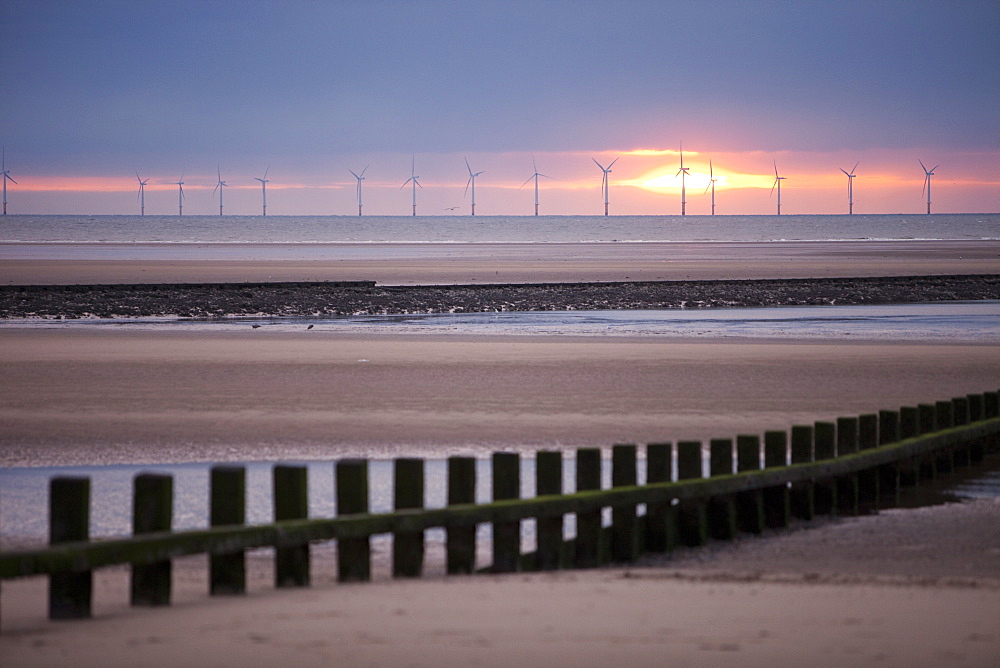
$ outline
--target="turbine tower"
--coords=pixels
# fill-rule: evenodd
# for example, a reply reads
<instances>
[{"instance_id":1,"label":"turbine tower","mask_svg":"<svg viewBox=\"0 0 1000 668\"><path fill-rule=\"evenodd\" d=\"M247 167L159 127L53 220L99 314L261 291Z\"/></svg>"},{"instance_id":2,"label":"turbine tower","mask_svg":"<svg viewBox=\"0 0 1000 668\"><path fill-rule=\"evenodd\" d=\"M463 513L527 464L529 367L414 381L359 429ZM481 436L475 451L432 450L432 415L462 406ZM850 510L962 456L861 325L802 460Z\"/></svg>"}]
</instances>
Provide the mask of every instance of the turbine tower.
<instances>
[{"instance_id":1,"label":"turbine tower","mask_svg":"<svg viewBox=\"0 0 1000 668\"><path fill-rule=\"evenodd\" d=\"M144 215L144 189L149 179L143 180L139 177L138 173L136 173L137 180L139 184L137 198L140 202L141 208L141 215Z\"/></svg>"},{"instance_id":2,"label":"turbine tower","mask_svg":"<svg viewBox=\"0 0 1000 668\"><path fill-rule=\"evenodd\" d=\"M469 190L471 184L471 215L475 216L475 178L485 172L481 171L473 173L466 157L465 161L469 174L469 178L466 185L466 195L469 191Z\"/></svg>"},{"instance_id":3,"label":"turbine tower","mask_svg":"<svg viewBox=\"0 0 1000 668\"><path fill-rule=\"evenodd\" d=\"M788 177L783 177L779 176L775 161L774 165L775 171L775 181L772 187L772 195L774 192L775 187L777 187L777 215L781 215L781 180L784 180Z\"/></svg>"},{"instance_id":4,"label":"turbine tower","mask_svg":"<svg viewBox=\"0 0 1000 668\"><path fill-rule=\"evenodd\" d=\"M841 168L841 170L848 178L848 188L849 210L849 215L853 213L853 179L856 175L854 173L859 163L858 161L849 173Z\"/></svg>"},{"instance_id":5,"label":"turbine tower","mask_svg":"<svg viewBox=\"0 0 1000 668\"><path fill-rule=\"evenodd\" d=\"M218 172L218 179L217 184L213 193L218 190L219 198L219 202L220 216L224 215L223 214L223 188L229 186L221 178L221 168L219 168L217 174Z\"/></svg>"},{"instance_id":6,"label":"turbine tower","mask_svg":"<svg viewBox=\"0 0 1000 668\"><path fill-rule=\"evenodd\" d=\"M521 188L533 179L535 180L534 189L534 215L539 216L539 199L538 192L539 194L538 178L541 177L553 179L554 178L537 172L537 166L533 157L533 166L534 172L519 188Z\"/></svg>"},{"instance_id":7,"label":"turbine tower","mask_svg":"<svg viewBox=\"0 0 1000 668\"><path fill-rule=\"evenodd\" d=\"M9 174L9 170L6 170L5 163L5 147L2 150L2 157L0 157L0 177L2 177L3 183L3 215L7 215L7 182L8 180L16 184L18 183Z\"/></svg>"},{"instance_id":8,"label":"turbine tower","mask_svg":"<svg viewBox=\"0 0 1000 668\"><path fill-rule=\"evenodd\" d=\"M178 204L179 202L179 215L183 215L183 202L184 198L183 185L183 173L176 185L178 185L179 189L178 197L179 197Z\"/></svg>"},{"instance_id":9,"label":"turbine tower","mask_svg":"<svg viewBox=\"0 0 1000 668\"><path fill-rule=\"evenodd\" d=\"M416 217L416 191L417 187L423 188L418 182L419 176L415 175L415 156L411 160L411 177L402 184L401 189L405 187L407 184L412 182L412 215Z\"/></svg>"},{"instance_id":10,"label":"turbine tower","mask_svg":"<svg viewBox=\"0 0 1000 668\"><path fill-rule=\"evenodd\" d=\"M268 166L263 177L254 177L254 179L260 181L262 185L262 189L263 207L262 215L266 217L266 184L270 181L266 178L269 170L269 166Z\"/></svg>"},{"instance_id":11,"label":"turbine tower","mask_svg":"<svg viewBox=\"0 0 1000 668\"><path fill-rule=\"evenodd\" d=\"M682 183L681 194L681 214L682 216L686 215L686 186L685 179L688 174L689 168L685 168L683 164L683 149L681 144L680 151L680 167L675 177L680 174Z\"/></svg>"},{"instance_id":12,"label":"turbine tower","mask_svg":"<svg viewBox=\"0 0 1000 668\"><path fill-rule=\"evenodd\" d=\"M362 216L362 182L364 179L364 174L370 165L367 165L359 174L349 169L348 171L357 179L357 193L358 217Z\"/></svg>"},{"instance_id":13,"label":"turbine tower","mask_svg":"<svg viewBox=\"0 0 1000 668\"><path fill-rule=\"evenodd\" d=\"M715 184L717 180L714 176L712 161L710 159L710 176L709 183L706 187L705 192L711 189L711 215L715 216Z\"/></svg>"},{"instance_id":14,"label":"turbine tower","mask_svg":"<svg viewBox=\"0 0 1000 668\"><path fill-rule=\"evenodd\" d=\"M926 191L927 205L926 213L929 215L931 212L931 178L934 174L934 171L941 165L937 165L929 170L925 166L918 158L918 161L925 173L924 188L922 189Z\"/></svg>"},{"instance_id":15,"label":"turbine tower","mask_svg":"<svg viewBox=\"0 0 1000 668\"><path fill-rule=\"evenodd\" d=\"M594 159L592 158L595 163L603 171L602 182L602 187L604 198L604 215L609 216L609 173L611 173L611 168L619 158L615 158L606 168Z\"/></svg>"}]
</instances>

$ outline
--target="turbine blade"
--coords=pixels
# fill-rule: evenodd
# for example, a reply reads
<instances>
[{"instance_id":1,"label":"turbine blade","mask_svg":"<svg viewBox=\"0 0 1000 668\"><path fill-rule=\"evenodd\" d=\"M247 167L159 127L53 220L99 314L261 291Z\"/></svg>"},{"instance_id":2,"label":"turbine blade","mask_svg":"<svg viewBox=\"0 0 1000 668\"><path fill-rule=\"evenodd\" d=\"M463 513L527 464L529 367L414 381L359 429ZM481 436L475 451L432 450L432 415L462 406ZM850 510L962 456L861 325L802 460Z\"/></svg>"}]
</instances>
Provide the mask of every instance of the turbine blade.
<instances>
[{"instance_id":1,"label":"turbine blade","mask_svg":"<svg viewBox=\"0 0 1000 668\"><path fill-rule=\"evenodd\" d=\"M855 171L857 167L860 163L860 161L858 161L852 169L850 173L851 176L853 176Z\"/></svg>"},{"instance_id":2,"label":"turbine blade","mask_svg":"<svg viewBox=\"0 0 1000 668\"><path fill-rule=\"evenodd\" d=\"M933 174L934 171L939 167L940 167L940 164L936 165L932 168L931 168L930 172Z\"/></svg>"},{"instance_id":3,"label":"turbine blade","mask_svg":"<svg viewBox=\"0 0 1000 668\"><path fill-rule=\"evenodd\" d=\"M535 173L531 176L527 178L525 182L520 185L522 186L519 186L518 190L524 187L524 185L527 185L530 181L536 177Z\"/></svg>"},{"instance_id":4,"label":"turbine blade","mask_svg":"<svg viewBox=\"0 0 1000 668\"><path fill-rule=\"evenodd\" d=\"M16 184L18 184L18 182L11 177L9 175L5 174L5 178Z\"/></svg>"},{"instance_id":5,"label":"turbine blade","mask_svg":"<svg viewBox=\"0 0 1000 668\"><path fill-rule=\"evenodd\" d=\"M464 158L465 163L467 167L467 169L470 175L472 174L472 171L467 159L468 158Z\"/></svg>"},{"instance_id":6,"label":"turbine blade","mask_svg":"<svg viewBox=\"0 0 1000 668\"><path fill-rule=\"evenodd\" d=\"M362 178L370 165L366 165L366 166L362 171L360 176L362 176Z\"/></svg>"},{"instance_id":7,"label":"turbine blade","mask_svg":"<svg viewBox=\"0 0 1000 668\"><path fill-rule=\"evenodd\" d=\"M918 157L918 162L921 166L925 173L928 171L920 159Z\"/></svg>"},{"instance_id":8,"label":"turbine blade","mask_svg":"<svg viewBox=\"0 0 1000 668\"><path fill-rule=\"evenodd\" d=\"M599 168L602 169L602 172L605 168L594 158L592 158L592 159Z\"/></svg>"},{"instance_id":9,"label":"turbine blade","mask_svg":"<svg viewBox=\"0 0 1000 668\"><path fill-rule=\"evenodd\" d=\"M841 171L846 175L850 177L851 175L851 174L841 168L840 167L840 171Z\"/></svg>"},{"instance_id":10,"label":"turbine blade","mask_svg":"<svg viewBox=\"0 0 1000 668\"><path fill-rule=\"evenodd\" d=\"M620 156L618 157L616 157L614 161L612 161L608 166L609 171L611 167L616 163L619 158L620 160Z\"/></svg>"},{"instance_id":11,"label":"turbine blade","mask_svg":"<svg viewBox=\"0 0 1000 668\"><path fill-rule=\"evenodd\" d=\"M355 178L360 180L361 177L350 169L348 170Z\"/></svg>"}]
</instances>

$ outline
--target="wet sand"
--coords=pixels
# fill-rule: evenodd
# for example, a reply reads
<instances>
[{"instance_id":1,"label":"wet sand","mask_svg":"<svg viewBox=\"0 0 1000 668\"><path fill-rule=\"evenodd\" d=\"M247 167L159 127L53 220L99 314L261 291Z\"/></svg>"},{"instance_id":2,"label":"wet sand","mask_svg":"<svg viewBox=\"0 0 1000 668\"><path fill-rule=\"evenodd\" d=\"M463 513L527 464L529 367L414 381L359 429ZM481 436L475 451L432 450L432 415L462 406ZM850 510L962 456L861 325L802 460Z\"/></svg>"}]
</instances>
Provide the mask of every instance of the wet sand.
<instances>
[{"instance_id":1,"label":"wet sand","mask_svg":"<svg viewBox=\"0 0 1000 668\"><path fill-rule=\"evenodd\" d=\"M204 331L124 330L69 327L53 329L0 328L0 414L4 435L0 466L24 465L286 459L413 455L442 457L454 453L488 454L494 448L574 447L732 436L995 389L1000 383L1000 353L995 345L857 342L748 341L516 336L345 334L320 331Z\"/></svg>"},{"instance_id":2,"label":"wet sand","mask_svg":"<svg viewBox=\"0 0 1000 668\"><path fill-rule=\"evenodd\" d=\"M375 280L381 285L637 281L980 274L1000 274L1000 241L905 241L793 242L757 243L680 242L676 243L511 244L351 244L267 245L183 244L20 245L0 244L0 282L13 285L60 284Z\"/></svg>"}]
</instances>

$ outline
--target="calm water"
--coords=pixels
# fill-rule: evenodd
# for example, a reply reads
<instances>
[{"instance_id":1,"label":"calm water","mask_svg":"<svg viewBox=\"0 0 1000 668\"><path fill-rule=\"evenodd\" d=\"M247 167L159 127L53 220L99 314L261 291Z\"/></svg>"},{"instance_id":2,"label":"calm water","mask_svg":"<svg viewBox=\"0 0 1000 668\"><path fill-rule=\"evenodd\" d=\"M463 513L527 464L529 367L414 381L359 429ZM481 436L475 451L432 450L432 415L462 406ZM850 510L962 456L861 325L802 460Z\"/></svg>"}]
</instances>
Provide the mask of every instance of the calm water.
<instances>
[{"instance_id":1,"label":"calm water","mask_svg":"<svg viewBox=\"0 0 1000 668\"><path fill-rule=\"evenodd\" d=\"M414 216L269 216L64 216L8 215L0 223L0 243L214 243L421 243L475 242L514 243L594 242L842 240L888 240L939 239L958 240L1000 239L1000 214L898 214L894 215L676 216Z\"/></svg>"},{"instance_id":2,"label":"calm water","mask_svg":"<svg viewBox=\"0 0 1000 668\"><path fill-rule=\"evenodd\" d=\"M155 329L214 331L245 329L252 326L275 331L299 331L311 326L312 331L357 334L405 334L511 336L675 337L881 341L939 341L1000 344L1000 301L923 303L919 304L820 306L795 306L743 308L506 312L323 317L240 317L205 321L172 318L55 320L0 320L0 328L21 327L53 329L78 328Z\"/></svg>"}]
</instances>

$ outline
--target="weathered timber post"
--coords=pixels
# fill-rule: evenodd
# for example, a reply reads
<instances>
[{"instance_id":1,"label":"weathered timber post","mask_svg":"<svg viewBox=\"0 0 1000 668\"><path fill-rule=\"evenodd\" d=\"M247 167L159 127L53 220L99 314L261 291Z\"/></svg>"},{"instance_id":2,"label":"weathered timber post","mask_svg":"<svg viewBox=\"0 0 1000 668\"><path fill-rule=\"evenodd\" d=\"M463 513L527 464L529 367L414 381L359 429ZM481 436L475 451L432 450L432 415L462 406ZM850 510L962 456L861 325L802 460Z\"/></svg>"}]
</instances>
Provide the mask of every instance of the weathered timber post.
<instances>
[{"instance_id":1,"label":"weathered timber post","mask_svg":"<svg viewBox=\"0 0 1000 668\"><path fill-rule=\"evenodd\" d=\"M67 542L89 541L90 479L81 477L55 477L50 480L49 509L49 541L51 545ZM91 616L92 582L92 570L82 570L75 572L52 573L49 577L49 618L54 620L86 618Z\"/></svg>"},{"instance_id":2,"label":"weathered timber post","mask_svg":"<svg viewBox=\"0 0 1000 668\"><path fill-rule=\"evenodd\" d=\"M305 519L308 515L308 493L307 470L306 466L275 465L273 469L274 517L276 522L295 519ZM281 544L279 540L275 550L275 587L308 586L310 581L310 557L308 544L287 546Z\"/></svg>"},{"instance_id":3,"label":"weathered timber post","mask_svg":"<svg viewBox=\"0 0 1000 668\"><path fill-rule=\"evenodd\" d=\"M905 406L900 408L900 427L899 431L900 441L920 435L920 413L918 408L914 406ZM919 481L919 475L920 467L919 458L913 458L900 464L900 486L915 486Z\"/></svg>"},{"instance_id":4,"label":"weathered timber post","mask_svg":"<svg viewBox=\"0 0 1000 668\"><path fill-rule=\"evenodd\" d=\"M740 530L748 533L759 534L764 530L764 513L762 492L758 490L738 492L736 502L738 523ZM760 438L756 435L738 435L736 440L737 456L737 472L760 470Z\"/></svg>"},{"instance_id":5,"label":"weathered timber post","mask_svg":"<svg viewBox=\"0 0 1000 668\"><path fill-rule=\"evenodd\" d=\"M611 548L611 559L616 562L631 562L638 558L638 523L635 505L612 507ZM612 447L612 487L628 487L637 485L637 449L635 445L627 444L619 444Z\"/></svg>"},{"instance_id":6,"label":"weathered timber post","mask_svg":"<svg viewBox=\"0 0 1000 668\"><path fill-rule=\"evenodd\" d=\"M493 522L493 572L513 572L518 570L520 559L520 521ZM518 499L520 495L520 468L519 455L515 453L494 453L492 457L493 501Z\"/></svg>"},{"instance_id":7,"label":"weathered timber post","mask_svg":"<svg viewBox=\"0 0 1000 668\"><path fill-rule=\"evenodd\" d=\"M766 525L770 528L782 528L787 527L790 519L790 503L789 490L786 484L762 490ZM764 435L764 468L786 467L788 454L788 434L784 431L767 431Z\"/></svg>"},{"instance_id":8,"label":"weathered timber post","mask_svg":"<svg viewBox=\"0 0 1000 668\"><path fill-rule=\"evenodd\" d=\"M476 557L476 524L466 525L447 525L446 530L447 574L468 574L474 572ZM476 473L476 460L471 457L451 456L448 460L448 498L447 502L449 506L471 504L475 503Z\"/></svg>"},{"instance_id":9,"label":"weathered timber post","mask_svg":"<svg viewBox=\"0 0 1000 668\"><path fill-rule=\"evenodd\" d=\"M587 568L599 566L601 562L602 549L601 542L602 533L601 518L601 510L597 509L576 513L575 565L580 568ZM576 454L576 491L601 490L601 451L597 448L579 448Z\"/></svg>"},{"instance_id":10,"label":"weathered timber post","mask_svg":"<svg viewBox=\"0 0 1000 668\"><path fill-rule=\"evenodd\" d=\"M210 474L210 526L241 525L245 523L246 485L246 472L244 466L219 466L212 467ZM210 563L209 586L211 595L227 595L244 594L246 590L246 565L245 552L241 550L233 553L210 555Z\"/></svg>"},{"instance_id":11,"label":"weathered timber post","mask_svg":"<svg viewBox=\"0 0 1000 668\"><path fill-rule=\"evenodd\" d=\"M697 546L704 545L708 539L708 528L707 505L704 499L690 499L679 502L679 532L682 543L687 546ZM678 480L698 479L703 477L702 446L701 441L678 441L677 446L677 464Z\"/></svg>"},{"instance_id":12,"label":"weathered timber post","mask_svg":"<svg viewBox=\"0 0 1000 668\"><path fill-rule=\"evenodd\" d=\"M143 473L136 476L134 480L133 511L133 535L140 535L146 533L171 531L172 522L173 476L149 473ZM133 564L131 582L131 605L136 606L158 606L169 605L171 590L171 563L170 559L148 564Z\"/></svg>"},{"instance_id":13,"label":"weathered timber post","mask_svg":"<svg viewBox=\"0 0 1000 668\"><path fill-rule=\"evenodd\" d=\"M875 467L858 472L859 512L864 512L877 510L879 501L879 485L880 467ZM858 444L861 451L873 449L878 446L878 414L863 414L858 417Z\"/></svg>"},{"instance_id":14,"label":"weathered timber post","mask_svg":"<svg viewBox=\"0 0 1000 668\"><path fill-rule=\"evenodd\" d=\"M337 462L335 466L337 509L337 516L365 514L369 513L368 472L368 461L363 459L345 459ZM342 582L368 581L371 577L371 560L370 537L338 539L338 579ZM422 545L422 534L418 538Z\"/></svg>"},{"instance_id":15,"label":"weathered timber post","mask_svg":"<svg viewBox=\"0 0 1000 668\"><path fill-rule=\"evenodd\" d=\"M734 539L738 531L735 495L712 496L708 503L708 515L709 533L712 538L723 540L729 540ZM733 439L711 439L709 447L709 473L711 477L732 475L734 471L733 458Z\"/></svg>"},{"instance_id":16,"label":"weathered timber post","mask_svg":"<svg viewBox=\"0 0 1000 668\"><path fill-rule=\"evenodd\" d=\"M424 460L417 458L399 458L394 461L394 506L395 510L418 509L424 508L425 487ZM422 573L425 546L424 541L424 532L422 530L411 532L396 532L393 536L393 577L419 577Z\"/></svg>"},{"instance_id":17,"label":"weathered timber post","mask_svg":"<svg viewBox=\"0 0 1000 668\"><path fill-rule=\"evenodd\" d=\"M984 395L980 394L972 394L968 396L968 404L969 422L972 423L985 419ZM979 463L984 459L986 438L980 438L972 442L969 454L971 466Z\"/></svg>"},{"instance_id":18,"label":"weathered timber post","mask_svg":"<svg viewBox=\"0 0 1000 668\"><path fill-rule=\"evenodd\" d=\"M968 397L957 397L952 399L953 411L953 425L959 427L970 423L970 405ZM953 454L953 462L956 467L960 466L967 468L971 465L971 461L972 441L965 441L954 449Z\"/></svg>"},{"instance_id":19,"label":"weathered timber post","mask_svg":"<svg viewBox=\"0 0 1000 668\"><path fill-rule=\"evenodd\" d=\"M899 462L894 462L882 465L878 468L878 504L880 508L893 507L899 503L900 472L901 468ZM899 441L900 425L900 417L898 411L882 410L879 414L878 446L882 446Z\"/></svg>"},{"instance_id":20,"label":"weathered timber post","mask_svg":"<svg viewBox=\"0 0 1000 668\"><path fill-rule=\"evenodd\" d=\"M541 517L536 519L536 528L537 542L535 567L539 570L552 570L560 568L563 542L563 517L559 515L554 517ZM539 451L536 456L536 496L560 495L563 493L562 484L562 453L558 451Z\"/></svg>"},{"instance_id":21,"label":"weathered timber post","mask_svg":"<svg viewBox=\"0 0 1000 668\"><path fill-rule=\"evenodd\" d=\"M819 461L836 458L836 425L831 422L822 421L814 423L814 452L816 461ZM833 514L837 507L837 486L835 482L830 480L815 481L814 490L814 512L820 515Z\"/></svg>"},{"instance_id":22,"label":"weathered timber post","mask_svg":"<svg viewBox=\"0 0 1000 668\"><path fill-rule=\"evenodd\" d=\"M662 553L672 548L676 542L676 514L670 501L647 504L645 535L645 548L647 552ZM647 444L646 452L647 470L647 484L665 483L671 481L671 443Z\"/></svg>"},{"instance_id":23,"label":"weathered timber post","mask_svg":"<svg viewBox=\"0 0 1000 668\"><path fill-rule=\"evenodd\" d=\"M984 403L984 419L994 418L1000 416L1000 391L992 391L983 393ZM1000 450L1000 435L993 435L987 439L985 447L985 452L995 452Z\"/></svg>"},{"instance_id":24,"label":"weathered timber post","mask_svg":"<svg viewBox=\"0 0 1000 668\"><path fill-rule=\"evenodd\" d=\"M840 514L858 515L859 487L858 474L849 474L837 477L837 509ZM858 432L858 418L852 417L842 417L837 419L837 457L857 453L859 449Z\"/></svg>"},{"instance_id":25,"label":"weathered timber post","mask_svg":"<svg viewBox=\"0 0 1000 668\"><path fill-rule=\"evenodd\" d=\"M953 402L949 401L937 401L935 404L935 413L936 429L941 430L948 429L954 426ZM954 469L954 449L950 447L938 451L936 458L936 462L937 472L944 474L952 473Z\"/></svg>"},{"instance_id":26,"label":"weathered timber post","mask_svg":"<svg viewBox=\"0 0 1000 668\"><path fill-rule=\"evenodd\" d=\"M815 460L813 426L809 425L796 425L791 428L791 464L810 463ZM814 485L812 481L795 483L790 491L790 503L792 516L800 519L811 520L814 516Z\"/></svg>"},{"instance_id":27,"label":"weathered timber post","mask_svg":"<svg viewBox=\"0 0 1000 668\"><path fill-rule=\"evenodd\" d=\"M926 434L931 433L937 430L937 410L935 404L918 404L919 428L919 434ZM938 474L937 465L938 457L934 454L929 454L920 458L919 469L919 479L932 481L936 479Z\"/></svg>"}]
</instances>

